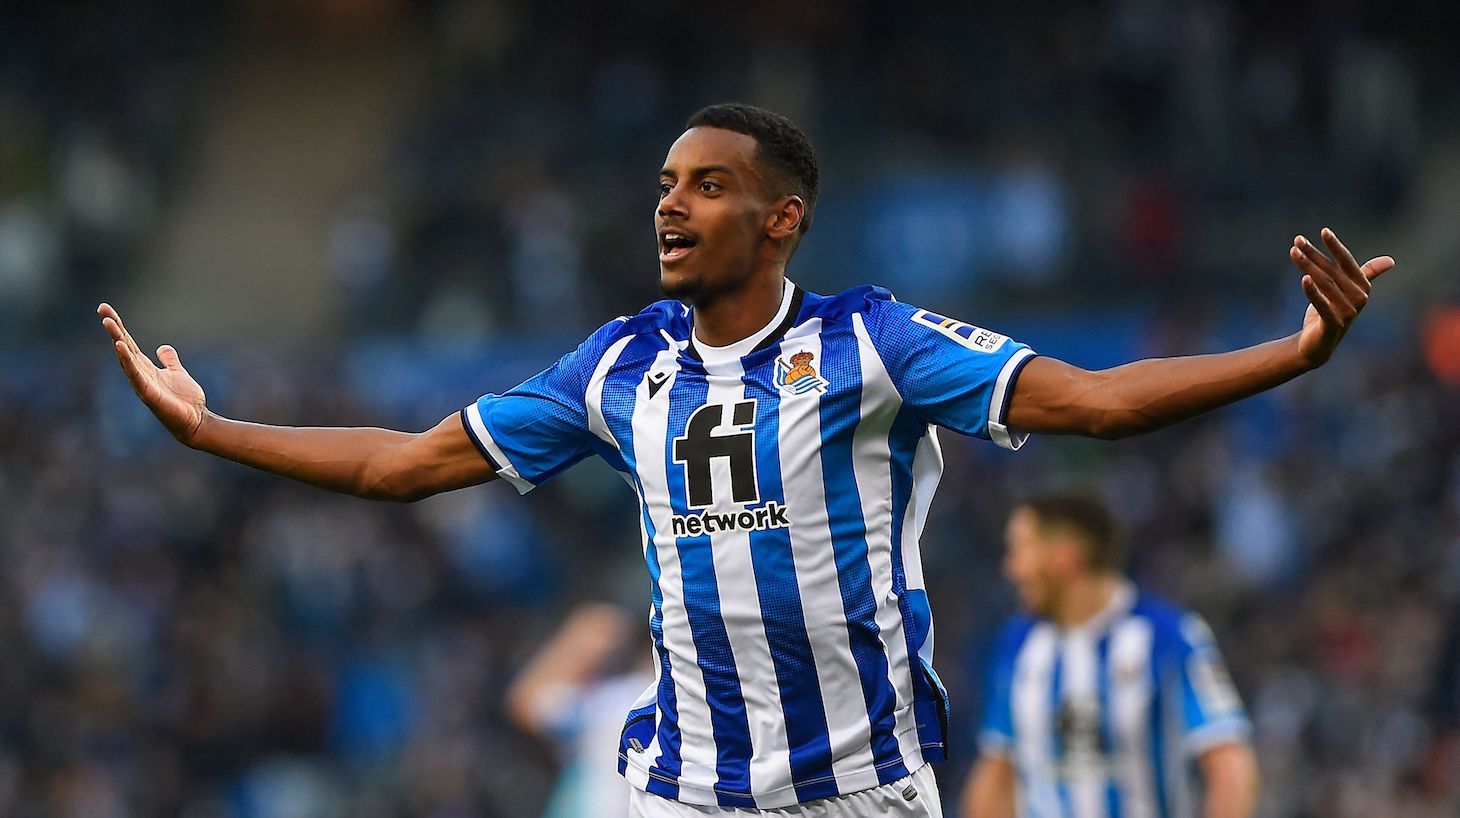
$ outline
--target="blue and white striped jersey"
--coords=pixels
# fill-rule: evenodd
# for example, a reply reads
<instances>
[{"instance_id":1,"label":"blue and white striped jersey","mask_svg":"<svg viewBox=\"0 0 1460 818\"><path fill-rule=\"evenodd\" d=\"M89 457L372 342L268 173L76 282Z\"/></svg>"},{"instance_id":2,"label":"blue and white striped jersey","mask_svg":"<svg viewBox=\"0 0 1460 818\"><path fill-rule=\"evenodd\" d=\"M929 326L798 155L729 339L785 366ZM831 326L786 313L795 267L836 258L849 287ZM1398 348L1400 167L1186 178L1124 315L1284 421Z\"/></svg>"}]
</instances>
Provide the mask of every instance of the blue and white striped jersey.
<instances>
[{"instance_id":1,"label":"blue and white striped jersey","mask_svg":"<svg viewBox=\"0 0 1460 818\"><path fill-rule=\"evenodd\" d=\"M524 493L592 453L624 473L640 498L644 557L652 582L649 622L657 661L657 678L628 716L620 746L620 770L638 788L690 804L774 808L888 784L945 755L946 695L930 664L934 637L917 542L943 464L934 425L1017 448L1023 439L1004 425L1007 400L1018 372L1034 353L1006 337L897 302L883 289L863 287L825 298L786 283L779 315L760 332L730 347L713 348L692 340L692 311L676 301L657 302L636 316L612 321L544 372L502 395L487 395L462 411L465 427L501 476Z\"/></svg>"},{"instance_id":2,"label":"blue and white striped jersey","mask_svg":"<svg viewBox=\"0 0 1460 818\"><path fill-rule=\"evenodd\" d=\"M1126 584L1100 614L1078 628L1061 629L1053 623L1020 615L1011 619L1002 633L989 676L986 708L980 742L983 753L1009 756L1017 773L1017 814L1023 818L1170 818L1199 814L1192 784L1194 759L1206 750L1227 742L1245 740L1250 726L1207 624L1200 617Z\"/></svg>"}]
</instances>

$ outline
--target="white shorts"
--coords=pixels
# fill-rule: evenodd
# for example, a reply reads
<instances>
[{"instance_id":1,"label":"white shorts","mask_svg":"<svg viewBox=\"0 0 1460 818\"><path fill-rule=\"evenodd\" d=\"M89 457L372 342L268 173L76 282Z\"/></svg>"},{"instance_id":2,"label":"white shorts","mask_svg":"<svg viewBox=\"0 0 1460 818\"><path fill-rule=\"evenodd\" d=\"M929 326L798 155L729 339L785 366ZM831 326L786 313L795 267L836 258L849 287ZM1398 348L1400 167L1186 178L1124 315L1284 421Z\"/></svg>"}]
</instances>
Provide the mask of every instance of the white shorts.
<instances>
[{"instance_id":1,"label":"white shorts","mask_svg":"<svg viewBox=\"0 0 1460 818\"><path fill-rule=\"evenodd\" d=\"M850 794L806 802L785 808L762 810L691 805L660 797L631 787L630 802L630 818L704 818L708 816L757 816L797 818L867 818L871 816L890 816L894 818L942 818L942 811L932 766L926 764L911 775L888 784Z\"/></svg>"}]
</instances>

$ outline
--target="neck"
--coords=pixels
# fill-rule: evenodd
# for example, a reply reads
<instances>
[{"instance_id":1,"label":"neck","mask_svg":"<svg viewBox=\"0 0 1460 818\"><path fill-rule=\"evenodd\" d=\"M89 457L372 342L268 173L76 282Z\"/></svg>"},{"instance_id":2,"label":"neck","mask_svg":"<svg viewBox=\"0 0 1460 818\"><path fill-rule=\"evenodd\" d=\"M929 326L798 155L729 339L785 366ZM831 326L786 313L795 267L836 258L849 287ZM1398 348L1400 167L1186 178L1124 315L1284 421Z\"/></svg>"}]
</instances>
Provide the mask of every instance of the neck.
<instances>
[{"instance_id":1,"label":"neck","mask_svg":"<svg viewBox=\"0 0 1460 818\"><path fill-rule=\"evenodd\" d=\"M1109 605L1121 583L1121 577L1108 574L1098 574L1080 577L1064 589L1054 607L1051 618L1063 628L1079 627L1089 621Z\"/></svg>"},{"instance_id":2,"label":"neck","mask_svg":"<svg viewBox=\"0 0 1460 818\"><path fill-rule=\"evenodd\" d=\"M697 299L694 304L694 334L701 342L713 346L724 346L745 339L766 326L774 317L781 306L784 284L784 265L759 272L740 287L707 299Z\"/></svg>"}]
</instances>

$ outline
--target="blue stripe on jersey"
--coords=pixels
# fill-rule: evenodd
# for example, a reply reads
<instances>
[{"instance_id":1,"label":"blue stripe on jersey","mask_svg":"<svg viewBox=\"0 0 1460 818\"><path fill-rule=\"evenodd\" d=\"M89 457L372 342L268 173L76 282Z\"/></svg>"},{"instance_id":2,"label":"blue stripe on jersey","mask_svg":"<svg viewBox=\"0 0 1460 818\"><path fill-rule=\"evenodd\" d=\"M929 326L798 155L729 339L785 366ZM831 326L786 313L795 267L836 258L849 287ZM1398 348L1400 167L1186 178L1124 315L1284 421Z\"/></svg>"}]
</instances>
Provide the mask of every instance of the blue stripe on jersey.
<instances>
[{"instance_id":1,"label":"blue stripe on jersey","mask_svg":"<svg viewBox=\"0 0 1460 818\"><path fill-rule=\"evenodd\" d=\"M829 733L816 665L806 625L789 530L780 527L749 533L751 557L769 650L775 669L785 721L789 750L790 766L798 800L802 802L839 795L833 771ZM756 370L747 370L743 381L763 386L758 390L752 386L761 418L755 439L760 502L774 499L785 505L779 447L780 392L765 385L774 383L776 360L772 357Z\"/></svg>"},{"instance_id":2,"label":"blue stripe on jersey","mask_svg":"<svg viewBox=\"0 0 1460 818\"><path fill-rule=\"evenodd\" d=\"M900 754L895 735L896 696L876 618L878 600L874 598L865 518L854 473L854 433L861 420L859 401L821 401L820 418L822 434L822 467L830 531L849 636L850 648L857 666L870 724L871 746L880 784L890 783L909 774ZM822 331L823 376L833 383L858 383L858 393L864 388L856 337L848 326Z\"/></svg>"},{"instance_id":3,"label":"blue stripe on jersey","mask_svg":"<svg viewBox=\"0 0 1460 818\"><path fill-rule=\"evenodd\" d=\"M910 666L914 671L912 681L915 693L917 733L920 746L925 750L925 761L942 761L946 753L943 724L948 715L938 712L946 698L930 667L921 662L919 655L931 629L931 612L924 589L910 594L906 587L906 574L901 545L913 489L912 467L918 444L927 432L927 424L905 406L895 419L889 434L892 498L892 551L893 591L898 596Z\"/></svg>"},{"instance_id":4,"label":"blue stripe on jersey","mask_svg":"<svg viewBox=\"0 0 1460 818\"><path fill-rule=\"evenodd\" d=\"M1065 668L1063 660L1063 649L1056 645L1051 672L1049 715L1053 722L1050 751L1051 760L1055 769L1055 787L1060 804L1061 815L1070 816L1074 814L1072 800L1064 770L1065 764L1065 755L1064 738L1060 724L1061 720Z\"/></svg>"},{"instance_id":5,"label":"blue stripe on jersey","mask_svg":"<svg viewBox=\"0 0 1460 818\"><path fill-rule=\"evenodd\" d=\"M1098 641L1096 647L1096 680L1099 712L1100 746L1102 757L1106 759L1118 758L1119 749L1116 745L1111 698L1112 682L1109 654L1112 633L1108 628ZM1117 818L1122 815L1121 788L1122 773L1115 770L1106 770L1106 789L1107 815L1111 818Z\"/></svg>"},{"instance_id":6,"label":"blue stripe on jersey","mask_svg":"<svg viewBox=\"0 0 1460 818\"><path fill-rule=\"evenodd\" d=\"M682 569L683 595L699 666L702 671L717 754L717 796L720 806L755 808L754 800L744 793L750 793L749 763L752 756L748 718L734 659L720 607L720 598L709 535L677 537L676 544ZM687 513L689 507L684 470L673 459L673 441L677 431L686 428L690 414L708 401L708 382L702 368L685 365L670 388L668 422L665 450L668 495L676 513Z\"/></svg>"},{"instance_id":7,"label":"blue stripe on jersey","mask_svg":"<svg viewBox=\"0 0 1460 818\"><path fill-rule=\"evenodd\" d=\"M646 503L640 505L645 531L645 561L651 580L652 611L650 629L655 651L660 663L658 695L658 722L655 729L660 752L651 767L676 780L681 770L679 749L681 737L678 725L677 704L669 654L664 645L663 626L663 597L660 583L661 569L655 544L655 528ZM601 401L604 418L624 460L626 471L633 479L637 491L642 498L645 492L635 464L632 425L633 407L637 399L637 383L629 378L605 379ZM621 353L621 360L634 355L654 355L661 346L655 336L645 336L643 344L637 338ZM678 784L651 776L647 784L648 792L667 798L678 799ZM638 346L652 346L642 352Z\"/></svg>"},{"instance_id":8,"label":"blue stripe on jersey","mask_svg":"<svg viewBox=\"0 0 1460 818\"><path fill-rule=\"evenodd\" d=\"M1163 816L1171 816L1170 794L1167 779L1165 737L1165 723L1167 716L1168 697L1163 682L1164 670L1159 659L1159 654L1154 654L1149 671L1152 675L1152 683L1153 697L1149 708L1150 750L1149 754L1157 803L1157 815Z\"/></svg>"}]
</instances>

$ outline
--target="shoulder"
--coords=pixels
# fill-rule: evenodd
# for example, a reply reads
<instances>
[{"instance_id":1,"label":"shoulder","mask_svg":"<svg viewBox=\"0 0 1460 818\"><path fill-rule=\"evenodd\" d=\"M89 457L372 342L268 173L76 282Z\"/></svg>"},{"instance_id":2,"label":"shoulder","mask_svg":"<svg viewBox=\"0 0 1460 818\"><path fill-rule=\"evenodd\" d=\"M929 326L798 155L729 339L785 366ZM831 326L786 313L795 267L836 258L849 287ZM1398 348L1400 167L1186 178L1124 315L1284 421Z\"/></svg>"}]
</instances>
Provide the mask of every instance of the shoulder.
<instances>
[{"instance_id":1,"label":"shoulder","mask_svg":"<svg viewBox=\"0 0 1460 818\"><path fill-rule=\"evenodd\" d=\"M690 308L681 302L673 299L665 299L650 304L633 316L626 316L616 320L622 322L626 332L633 334L657 333L661 330L669 332L671 336L678 338L682 333L687 332L690 325Z\"/></svg>"},{"instance_id":2,"label":"shoulder","mask_svg":"<svg viewBox=\"0 0 1460 818\"><path fill-rule=\"evenodd\" d=\"M650 334L655 335L666 332L677 339L688 332L690 324L689 308L678 300L666 299L649 304L635 315L617 317L598 330L615 340L625 337Z\"/></svg>"},{"instance_id":3,"label":"shoulder","mask_svg":"<svg viewBox=\"0 0 1460 818\"><path fill-rule=\"evenodd\" d=\"M617 342L642 336L660 338L666 333L676 340L684 340L689 330L688 309L676 300L663 300L649 305L633 316L619 316L605 323L592 333L580 346L580 350L597 358Z\"/></svg>"},{"instance_id":4,"label":"shoulder","mask_svg":"<svg viewBox=\"0 0 1460 818\"><path fill-rule=\"evenodd\" d=\"M827 321L850 320L852 315L860 314L869 319L879 315L890 305L898 304L891 292L884 288L872 285L865 285L849 289L833 295L823 295L806 291L799 319L804 320L815 317Z\"/></svg>"},{"instance_id":5,"label":"shoulder","mask_svg":"<svg viewBox=\"0 0 1460 818\"><path fill-rule=\"evenodd\" d=\"M1038 619L1027 614L1021 613L1009 617L1002 624L995 638L994 646L996 659L1001 663L1012 664L1021 649L1031 633L1039 623Z\"/></svg>"},{"instance_id":6,"label":"shoulder","mask_svg":"<svg viewBox=\"0 0 1460 818\"><path fill-rule=\"evenodd\" d=\"M1209 627L1200 615L1157 594L1142 589L1131 614L1144 618L1150 622L1157 649L1183 651L1195 646L1209 644L1214 641Z\"/></svg>"}]
</instances>

